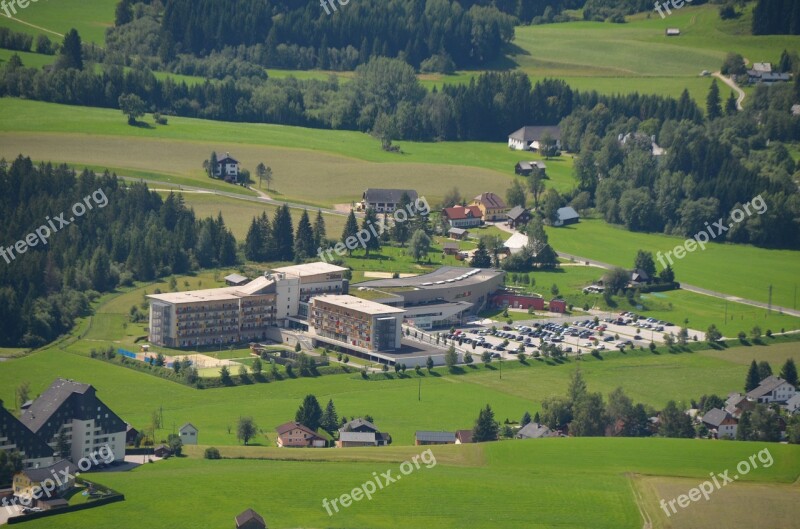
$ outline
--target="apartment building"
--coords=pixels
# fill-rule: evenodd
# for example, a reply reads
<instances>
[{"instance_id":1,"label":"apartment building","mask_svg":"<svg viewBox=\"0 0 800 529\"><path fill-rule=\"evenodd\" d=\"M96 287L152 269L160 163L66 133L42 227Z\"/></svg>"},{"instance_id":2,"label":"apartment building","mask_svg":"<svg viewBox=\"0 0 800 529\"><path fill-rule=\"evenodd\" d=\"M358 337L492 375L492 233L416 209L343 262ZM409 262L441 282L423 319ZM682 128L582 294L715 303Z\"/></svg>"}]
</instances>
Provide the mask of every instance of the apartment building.
<instances>
[{"instance_id":1,"label":"apartment building","mask_svg":"<svg viewBox=\"0 0 800 529\"><path fill-rule=\"evenodd\" d=\"M57 378L44 393L31 403L23 407L21 421L30 430L54 450L58 451L58 439L63 429L70 450L69 459L75 462L98 451L107 445L113 453L115 462L123 460L125 455L126 434L127 424L104 404L96 395L96 391L93 386L69 380ZM63 459L68 454L57 454Z\"/></svg>"},{"instance_id":2,"label":"apartment building","mask_svg":"<svg viewBox=\"0 0 800 529\"><path fill-rule=\"evenodd\" d=\"M402 326L404 310L348 295L325 295L314 297L311 302L311 312L309 320L311 331L318 340L328 343L341 344L348 348L354 348L373 352L398 350L401 346Z\"/></svg>"},{"instance_id":3,"label":"apartment building","mask_svg":"<svg viewBox=\"0 0 800 529\"><path fill-rule=\"evenodd\" d=\"M309 302L310 298L317 295L332 294L348 294L348 280L344 277L348 269L343 267L323 262L314 262L272 269L266 276L278 278L278 290L280 302L278 303L276 319L280 325L284 326L289 319L305 322L309 314Z\"/></svg>"},{"instance_id":4,"label":"apartment building","mask_svg":"<svg viewBox=\"0 0 800 529\"><path fill-rule=\"evenodd\" d=\"M16 450L22 455L24 468L37 468L49 466L54 462L54 450L11 413L2 406L2 401L0 401L0 451L10 452Z\"/></svg>"}]
</instances>

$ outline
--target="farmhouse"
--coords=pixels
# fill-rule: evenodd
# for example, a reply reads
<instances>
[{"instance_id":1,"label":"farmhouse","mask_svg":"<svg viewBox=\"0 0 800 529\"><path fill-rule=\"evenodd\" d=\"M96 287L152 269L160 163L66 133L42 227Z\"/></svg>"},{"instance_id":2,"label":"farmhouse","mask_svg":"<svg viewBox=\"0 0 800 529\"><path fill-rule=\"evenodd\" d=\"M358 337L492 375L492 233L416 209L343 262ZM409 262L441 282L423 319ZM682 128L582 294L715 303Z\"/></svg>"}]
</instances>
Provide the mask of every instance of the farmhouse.
<instances>
[{"instance_id":1,"label":"farmhouse","mask_svg":"<svg viewBox=\"0 0 800 529\"><path fill-rule=\"evenodd\" d=\"M770 376L761 381L759 386L747 393L747 398L758 403L785 403L795 395L796 391L793 385L778 377Z\"/></svg>"},{"instance_id":2,"label":"farmhouse","mask_svg":"<svg viewBox=\"0 0 800 529\"><path fill-rule=\"evenodd\" d=\"M548 135L556 142L556 146L561 150L561 131L559 126L526 126L519 129L508 136L508 148L516 150L529 150L536 151L540 149L541 145L541 140Z\"/></svg>"},{"instance_id":3,"label":"farmhouse","mask_svg":"<svg viewBox=\"0 0 800 529\"><path fill-rule=\"evenodd\" d=\"M450 228L469 228L479 226L483 224L483 213L480 208L474 205L466 206L457 205L452 207L443 209L442 216L448 221Z\"/></svg>"},{"instance_id":4,"label":"farmhouse","mask_svg":"<svg viewBox=\"0 0 800 529\"><path fill-rule=\"evenodd\" d=\"M418 196L417 191L409 189L375 189L369 188L363 193L361 206L362 210L371 209L378 213L392 213L400 206L404 193L412 203L417 200Z\"/></svg>"},{"instance_id":5,"label":"farmhouse","mask_svg":"<svg viewBox=\"0 0 800 529\"><path fill-rule=\"evenodd\" d=\"M485 221L503 220L508 209L502 198L492 192L486 192L475 197L472 202L471 205L477 206L481 211L484 222Z\"/></svg>"},{"instance_id":6,"label":"farmhouse","mask_svg":"<svg viewBox=\"0 0 800 529\"><path fill-rule=\"evenodd\" d=\"M706 413L702 418L703 424L711 431L715 438L723 439L725 438L734 439L736 435L738 424L738 420L725 410L717 408L713 408Z\"/></svg>"},{"instance_id":7,"label":"farmhouse","mask_svg":"<svg viewBox=\"0 0 800 529\"><path fill-rule=\"evenodd\" d=\"M532 216L529 210L520 206L516 206L507 213L507 225L512 228L516 228L520 226L524 226L531 220Z\"/></svg>"},{"instance_id":8,"label":"farmhouse","mask_svg":"<svg viewBox=\"0 0 800 529\"><path fill-rule=\"evenodd\" d=\"M183 445L198 445L198 436L199 430L195 426L190 423L185 423L179 430L179 437Z\"/></svg>"},{"instance_id":9,"label":"farmhouse","mask_svg":"<svg viewBox=\"0 0 800 529\"><path fill-rule=\"evenodd\" d=\"M0 450L8 452L18 450L23 459L24 468L35 468L47 466L54 462L54 449L34 433L10 412L3 407L0 400Z\"/></svg>"},{"instance_id":10,"label":"farmhouse","mask_svg":"<svg viewBox=\"0 0 800 529\"><path fill-rule=\"evenodd\" d=\"M515 166L515 174L526 177L531 175L535 169L540 170L543 174L546 170L546 166L544 162L540 161L519 161Z\"/></svg>"},{"instance_id":11,"label":"farmhouse","mask_svg":"<svg viewBox=\"0 0 800 529\"><path fill-rule=\"evenodd\" d=\"M60 432L65 431L70 449L71 460L77 461L107 445L113 453L114 461L124 460L127 424L121 419L99 399L93 386L69 380L58 378L26 409L22 413L21 420L29 429L55 449L57 445Z\"/></svg>"},{"instance_id":12,"label":"farmhouse","mask_svg":"<svg viewBox=\"0 0 800 529\"><path fill-rule=\"evenodd\" d=\"M579 214L571 207L562 207L557 210L557 219L553 223L553 225L559 227L577 223L579 222L580 218Z\"/></svg>"},{"instance_id":13,"label":"farmhouse","mask_svg":"<svg viewBox=\"0 0 800 529\"><path fill-rule=\"evenodd\" d=\"M277 440L277 446L282 447L323 448L327 446L327 441L314 431L304 425L294 421L290 421L277 427L276 431L278 435Z\"/></svg>"},{"instance_id":14,"label":"farmhouse","mask_svg":"<svg viewBox=\"0 0 800 529\"><path fill-rule=\"evenodd\" d=\"M454 432L440 431L417 431L415 434L415 446L432 445L455 444L456 440L456 436Z\"/></svg>"},{"instance_id":15,"label":"farmhouse","mask_svg":"<svg viewBox=\"0 0 800 529\"><path fill-rule=\"evenodd\" d=\"M531 422L520 429L515 436L518 439L535 439L555 436L554 432L548 427L539 423Z\"/></svg>"},{"instance_id":16,"label":"farmhouse","mask_svg":"<svg viewBox=\"0 0 800 529\"><path fill-rule=\"evenodd\" d=\"M391 436L387 433L380 432L374 424L361 418L357 418L345 424L339 430L339 439L335 445L340 448L352 447L375 446L386 446L391 444Z\"/></svg>"},{"instance_id":17,"label":"farmhouse","mask_svg":"<svg viewBox=\"0 0 800 529\"><path fill-rule=\"evenodd\" d=\"M725 410L735 418L740 418L742 413L745 411L750 411L756 406L753 402L747 399L747 397L737 392L732 392L727 398L725 406Z\"/></svg>"},{"instance_id":18,"label":"farmhouse","mask_svg":"<svg viewBox=\"0 0 800 529\"><path fill-rule=\"evenodd\" d=\"M217 160L217 165L214 169L214 175L218 178L224 178L226 182L233 182L238 181L239 175L239 163L237 160L230 156L230 153L226 152L225 156Z\"/></svg>"},{"instance_id":19,"label":"farmhouse","mask_svg":"<svg viewBox=\"0 0 800 529\"><path fill-rule=\"evenodd\" d=\"M800 393L796 393L794 396L789 399L786 403L786 409L788 413L793 414L800 412Z\"/></svg>"}]
</instances>

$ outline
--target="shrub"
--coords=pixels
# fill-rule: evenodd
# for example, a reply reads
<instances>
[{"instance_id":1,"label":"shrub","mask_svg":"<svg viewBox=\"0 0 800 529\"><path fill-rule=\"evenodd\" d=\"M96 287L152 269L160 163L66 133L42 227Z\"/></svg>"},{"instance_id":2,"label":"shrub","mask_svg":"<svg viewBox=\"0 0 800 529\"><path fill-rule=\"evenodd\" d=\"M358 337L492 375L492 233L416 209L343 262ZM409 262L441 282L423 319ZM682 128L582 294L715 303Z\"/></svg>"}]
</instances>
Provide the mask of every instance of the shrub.
<instances>
[{"instance_id":1,"label":"shrub","mask_svg":"<svg viewBox=\"0 0 800 529\"><path fill-rule=\"evenodd\" d=\"M207 459L214 460L221 459L221 457L220 453L218 449L214 447L210 447L205 450L204 454L204 458Z\"/></svg>"}]
</instances>

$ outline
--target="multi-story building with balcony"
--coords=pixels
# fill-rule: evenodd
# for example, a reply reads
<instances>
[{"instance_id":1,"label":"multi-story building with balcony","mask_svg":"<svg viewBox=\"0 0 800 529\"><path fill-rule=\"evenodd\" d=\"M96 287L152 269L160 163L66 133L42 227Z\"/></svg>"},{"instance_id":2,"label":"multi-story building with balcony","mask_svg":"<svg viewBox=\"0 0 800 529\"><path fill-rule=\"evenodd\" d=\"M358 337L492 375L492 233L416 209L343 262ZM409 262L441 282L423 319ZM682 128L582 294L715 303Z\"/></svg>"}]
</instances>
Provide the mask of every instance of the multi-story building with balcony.
<instances>
[{"instance_id":1,"label":"multi-story building with balcony","mask_svg":"<svg viewBox=\"0 0 800 529\"><path fill-rule=\"evenodd\" d=\"M123 460L125 455L126 433L127 424L103 403L96 395L96 389L91 385L59 378L54 381L46 391L30 404L23 406L21 422L55 451L59 453L59 439L63 433L69 447L69 454L58 453L58 458L67 458L75 462L83 458L99 452L106 444L113 454L115 462Z\"/></svg>"},{"instance_id":2,"label":"multi-story building with balcony","mask_svg":"<svg viewBox=\"0 0 800 529\"><path fill-rule=\"evenodd\" d=\"M401 348L402 325L404 310L348 295L324 295L314 297L311 301L311 313L309 319L310 331L317 340L335 345L339 344L356 351L361 350L372 352L397 350Z\"/></svg>"}]
</instances>

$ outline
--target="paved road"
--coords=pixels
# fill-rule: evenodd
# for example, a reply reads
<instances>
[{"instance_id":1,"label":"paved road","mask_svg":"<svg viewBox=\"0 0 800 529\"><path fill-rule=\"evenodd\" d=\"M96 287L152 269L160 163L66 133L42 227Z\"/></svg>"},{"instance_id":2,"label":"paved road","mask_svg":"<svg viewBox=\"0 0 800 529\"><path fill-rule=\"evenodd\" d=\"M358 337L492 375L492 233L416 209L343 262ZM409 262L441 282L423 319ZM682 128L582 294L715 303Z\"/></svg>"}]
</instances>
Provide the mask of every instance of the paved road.
<instances>
[{"instance_id":1,"label":"paved road","mask_svg":"<svg viewBox=\"0 0 800 529\"><path fill-rule=\"evenodd\" d=\"M716 72L711 75L719 79L735 91L736 91L738 95L737 104L737 109L741 111L743 108L743 102L746 96L745 92L731 79L722 75L720 72Z\"/></svg>"}]
</instances>

